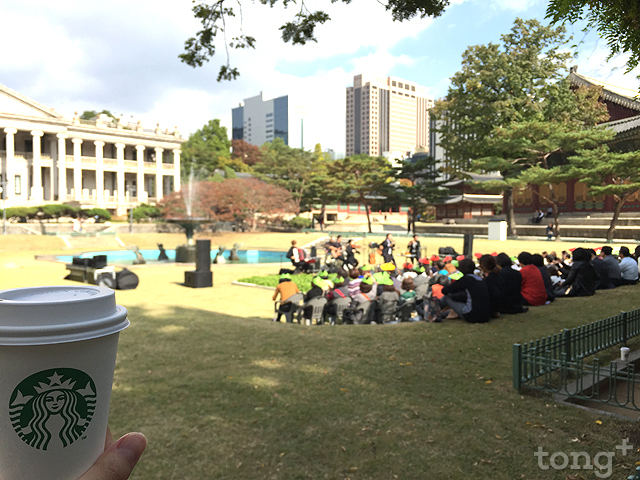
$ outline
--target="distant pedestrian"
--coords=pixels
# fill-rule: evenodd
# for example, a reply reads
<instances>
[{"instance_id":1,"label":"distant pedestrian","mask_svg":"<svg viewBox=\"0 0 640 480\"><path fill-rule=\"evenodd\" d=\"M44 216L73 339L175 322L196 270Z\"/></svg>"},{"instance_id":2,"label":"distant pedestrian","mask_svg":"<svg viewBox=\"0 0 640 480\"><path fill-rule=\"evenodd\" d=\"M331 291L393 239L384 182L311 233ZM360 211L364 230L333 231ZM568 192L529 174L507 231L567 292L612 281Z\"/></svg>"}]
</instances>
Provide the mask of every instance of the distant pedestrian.
<instances>
[{"instance_id":1,"label":"distant pedestrian","mask_svg":"<svg viewBox=\"0 0 640 480\"><path fill-rule=\"evenodd\" d=\"M549 224L546 228L547 241L551 241L554 233L553 225L554 224L550 223Z\"/></svg>"}]
</instances>

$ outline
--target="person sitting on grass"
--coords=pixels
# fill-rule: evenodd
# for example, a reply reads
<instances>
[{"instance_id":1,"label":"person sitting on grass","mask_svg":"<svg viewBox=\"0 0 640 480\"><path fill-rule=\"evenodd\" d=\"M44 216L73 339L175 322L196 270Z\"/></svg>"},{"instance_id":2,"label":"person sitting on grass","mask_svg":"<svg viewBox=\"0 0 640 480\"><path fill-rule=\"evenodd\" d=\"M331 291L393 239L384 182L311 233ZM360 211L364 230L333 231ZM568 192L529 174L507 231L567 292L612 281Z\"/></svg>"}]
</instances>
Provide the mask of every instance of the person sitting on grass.
<instances>
[{"instance_id":1,"label":"person sitting on grass","mask_svg":"<svg viewBox=\"0 0 640 480\"><path fill-rule=\"evenodd\" d=\"M348 284L343 277L339 276L335 278L335 280L332 289L328 292L327 297L328 302L327 307L332 306L335 311L336 306L333 304L333 300L337 298L349 298ZM335 312L332 313L335 314Z\"/></svg>"},{"instance_id":2,"label":"person sitting on grass","mask_svg":"<svg viewBox=\"0 0 640 480\"><path fill-rule=\"evenodd\" d=\"M607 289L615 288L614 287L610 280L609 276L609 272L604 262L596 253L594 249L587 249L590 256L590 262L593 267L598 275L599 279L596 285L596 290Z\"/></svg>"},{"instance_id":3,"label":"person sitting on grass","mask_svg":"<svg viewBox=\"0 0 640 480\"><path fill-rule=\"evenodd\" d=\"M619 263L617 259L613 255L613 251L612 247L608 246L603 246L601 249L601 253L602 259L607 269L608 274L610 280L614 287L620 286L622 283L622 275Z\"/></svg>"},{"instance_id":4,"label":"person sitting on grass","mask_svg":"<svg viewBox=\"0 0 640 480\"><path fill-rule=\"evenodd\" d=\"M390 323L396 320L394 314L395 314L397 307L399 298L399 294L395 287L391 278L388 276L380 279L382 291L377 300L381 317L382 323Z\"/></svg>"},{"instance_id":5,"label":"person sitting on grass","mask_svg":"<svg viewBox=\"0 0 640 480\"><path fill-rule=\"evenodd\" d=\"M533 264L539 269L542 276L547 294L547 301L551 302L555 300L554 289L549 273L547 269L544 265L544 259L542 255L538 254L533 254L532 257Z\"/></svg>"},{"instance_id":6,"label":"person sitting on grass","mask_svg":"<svg viewBox=\"0 0 640 480\"><path fill-rule=\"evenodd\" d=\"M333 288L333 282L332 282L329 277L329 273L325 270L323 270L319 272L317 276L322 280L322 287L326 294L329 290Z\"/></svg>"},{"instance_id":7,"label":"person sitting on grass","mask_svg":"<svg viewBox=\"0 0 640 480\"><path fill-rule=\"evenodd\" d=\"M372 277L365 277L360 284L358 292L353 296L353 302L359 304L366 301L370 301L375 300L376 296L374 287L374 283Z\"/></svg>"},{"instance_id":8,"label":"person sitting on grass","mask_svg":"<svg viewBox=\"0 0 640 480\"><path fill-rule=\"evenodd\" d=\"M304 297L304 304L315 298L322 298L325 293L323 289L324 282L319 276L315 276L312 280L311 285L311 289L307 291ZM313 306L305 306L303 310L303 315L305 319L310 320L313 314Z\"/></svg>"},{"instance_id":9,"label":"person sitting on grass","mask_svg":"<svg viewBox=\"0 0 640 480\"><path fill-rule=\"evenodd\" d=\"M424 266L420 265L414 268L415 273L416 271L416 275L417 276L413 277L413 282L416 287L420 286L419 285L427 283L429 281L429 277L426 272Z\"/></svg>"},{"instance_id":10,"label":"person sitting on grass","mask_svg":"<svg viewBox=\"0 0 640 480\"><path fill-rule=\"evenodd\" d=\"M513 263L510 257L505 253L501 253L496 256L496 262L500 268L499 275L504 286L502 293L503 299L500 314L508 314L525 313L529 309L522 306L522 296L521 291L522 277L521 272L512 268Z\"/></svg>"},{"instance_id":11,"label":"person sitting on grass","mask_svg":"<svg viewBox=\"0 0 640 480\"><path fill-rule=\"evenodd\" d=\"M465 258L459 262L458 269L463 276L449 285L443 288L442 292L444 296L439 302L442 307L448 306L459 317L470 323L485 323L489 321L491 317L491 306L487 286L480 277L474 274L475 264L471 259ZM440 322L449 315L449 310L443 310L433 321Z\"/></svg>"},{"instance_id":12,"label":"person sitting on grass","mask_svg":"<svg viewBox=\"0 0 640 480\"><path fill-rule=\"evenodd\" d=\"M638 283L638 265L632 256L628 247L622 246L619 250L620 261L619 265L621 272L621 285L632 285Z\"/></svg>"},{"instance_id":13,"label":"person sitting on grass","mask_svg":"<svg viewBox=\"0 0 640 480\"><path fill-rule=\"evenodd\" d=\"M562 285L556 288L556 296L566 296L570 297L581 296L590 296L595 294L597 284L599 280L599 276L590 261L590 254L588 250L583 248L576 248L573 252L573 259L571 269L568 278L564 281Z\"/></svg>"},{"instance_id":14,"label":"person sitting on grass","mask_svg":"<svg viewBox=\"0 0 640 480\"><path fill-rule=\"evenodd\" d=\"M306 302L314 298L319 298L324 296L325 292L323 288L325 285L323 279L318 276L312 277L311 285L311 289L307 291L304 297L304 301Z\"/></svg>"},{"instance_id":15,"label":"person sitting on grass","mask_svg":"<svg viewBox=\"0 0 640 480\"><path fill-rule=\"evenodd\" d=\"M401 301L405 302L415 298L416 294L415 293L415 286L412 278L405 278L402 282L401 288L402 292L400 296Z\"/></svg>"},{"instance_id":16,"label":"person sitting on grass","mask_svg":"<svg viewBox=\"0 0 640 480\"><path fill-rule=\"evenodd\" d=\"M482 255L479 260L479 265L484 277L484 282L486 283L491 307L491 318L497 318L500 316L500 312L503 308L503 297L502 292L504 289L504 284L502 279L499 274L500 269L497 265L495 257L488 255Z\"/></svg>"},{"instance_id":17,"label":"person sitting on grass","mask_svg":"<svg viewBox=\"0 0 640 480\"><path fill-rule=\"evenodd\" d=\"M539 269L533 263L532 255L528 252L521 252L518 256L518 260L521 266L520 273L522 275L521 292L524 305L538 306L543 305L547 302L548 297L542 275Z\"/></svg>"},{"instance_id":18,"label":"person sitting on grass","mask_svg":"<svg viewBox=\"0 0 640 480\"><path fill-rule=\"evenodd\" d=\"M352 297L359 292L359 288L363 278L365 278L361 274L360 269L354 268L349 271L349 276L350 280L348 284L348 288L349 294Z\"/></svg>"},{"instance_id":19,"label":"person sitting on grass","mask_svg":"<svg viewBox=\"0 0 640 480\"><path fill-rule=\"evenodd\" d=\"M282 315L282 314L287 313L291 310L292 306L291 302L286 301L293 295L300 292L297 286L291 279L291 275L285 273L280 276L279 282L272 298L275 302L280 295L280 305L273 319L277 323Z\"/></svg>"}]
</instances>

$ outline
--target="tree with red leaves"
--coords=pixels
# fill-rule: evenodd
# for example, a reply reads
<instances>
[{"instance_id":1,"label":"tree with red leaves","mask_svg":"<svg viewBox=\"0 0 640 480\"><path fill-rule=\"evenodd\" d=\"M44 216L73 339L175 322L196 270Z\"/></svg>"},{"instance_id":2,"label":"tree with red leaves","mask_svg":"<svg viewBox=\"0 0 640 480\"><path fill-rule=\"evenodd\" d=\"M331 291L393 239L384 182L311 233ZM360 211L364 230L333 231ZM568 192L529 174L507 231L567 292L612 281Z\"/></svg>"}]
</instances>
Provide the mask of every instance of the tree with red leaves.
<instances>
[{"instance_id":1,"label":"tree with red leaves","mask_svg":"<svg viewBox=\"0 0 640 480\"><path fill-rule=\"evenodd\" d=\"M164 198L159 205L165 218L182 219L191 217L218 221L246 222L255 231L260 216L274 216L298 213L296 205L288 191L281 187L266 183L254 178L241 179L237 178L219 182L203 181L193 184L193 195L189 195L189 187L185 186L180 192L175 192ZM187 212L187 204L190 204L191 216Z\"/></svg>"},{"instance_id":2,"label":"tree with red leaves","mask_svg":"<svg viewBox=\"0 0 640 480\"><path fill-rule=\"evenodd\" d=\"M262 151L259 146L252 145L243 140L232 140L232 151L231 158L236 159L251 167L262 160Z\"/></svg>"}]
</instances>

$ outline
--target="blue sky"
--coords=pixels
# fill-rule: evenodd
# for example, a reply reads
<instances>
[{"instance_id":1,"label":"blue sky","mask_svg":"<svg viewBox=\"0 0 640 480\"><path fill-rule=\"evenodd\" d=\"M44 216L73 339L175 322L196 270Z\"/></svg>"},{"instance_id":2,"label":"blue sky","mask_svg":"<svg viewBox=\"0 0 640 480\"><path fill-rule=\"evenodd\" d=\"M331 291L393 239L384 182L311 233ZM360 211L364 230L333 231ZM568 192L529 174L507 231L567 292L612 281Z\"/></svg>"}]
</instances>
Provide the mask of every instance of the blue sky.
<instances>
[{"instance_id":1,"label":"blue sky","mask_svg":"<svg viewBox=\"0 0 640 480\"><path fill-rule=\"evenodd\" d=\"M422 84L437 98L446 94L450 78L460 67L461 55L468 46L499 41L500 35L508 32L517 17L544 20L547 0L453 0L443 16L435 19L415 19L404 23L393 22L381 4L373 0L355 0L350 4L331 4L326 0L307 0L308 7L327 9L333 20L317 29L318 43L301 47L282 44L277 26L292 18L295 11L246 3L243 7L244 31L258 40L256 50L232 51L231 62L241 70L240 80L218 84L216 78L222 55L202 68L194 69L178 61L183 42L200 27L191 15L191 0L112 0L107 4L82 0L0 0L0 15L3 20L0 39L4 47L0 83L70 116L76 111L107 109L118 115L142 120L147 126L178 127L185 137L213 118L220 118L223 124L230 128L231 109L244 99L263 92L266 98L290 94L293 103L306 106L305 147L316 143L339 152L344 152L345 87L351 85L354 75L396 76ZM581 73L632 89L638 89L637 73L624 75L624 57L606 64L606 44L593 32L585 37L578 27L568 26L569 32L581 42L575 63ZM232 21L229 28L239 28Z\"/></svg>"}]
</instances>

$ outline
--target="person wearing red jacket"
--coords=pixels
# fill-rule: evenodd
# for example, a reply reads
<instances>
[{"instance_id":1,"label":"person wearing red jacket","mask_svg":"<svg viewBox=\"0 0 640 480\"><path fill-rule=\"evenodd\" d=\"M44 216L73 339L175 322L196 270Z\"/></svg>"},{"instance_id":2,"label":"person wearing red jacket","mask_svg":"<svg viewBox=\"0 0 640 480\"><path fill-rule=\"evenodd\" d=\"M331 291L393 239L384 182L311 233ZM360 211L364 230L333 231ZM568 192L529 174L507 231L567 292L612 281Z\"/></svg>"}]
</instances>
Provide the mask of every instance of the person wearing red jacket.
<instances>
[{"instance_id":1,"label":"person wearing red jacket","mask_svg":"<svg viewBox=\"0 0 640 480\"><path fill-rule=\"evenodd\" d=\"M520 272L522 276L521 292L523 299L523 304L534 306L544 305L547 300L547 294L543 278L539 269L533 263L532 255L528 252L521 252L518 256L518 260L521 266Z\"/></svg>"}]
</instances>

